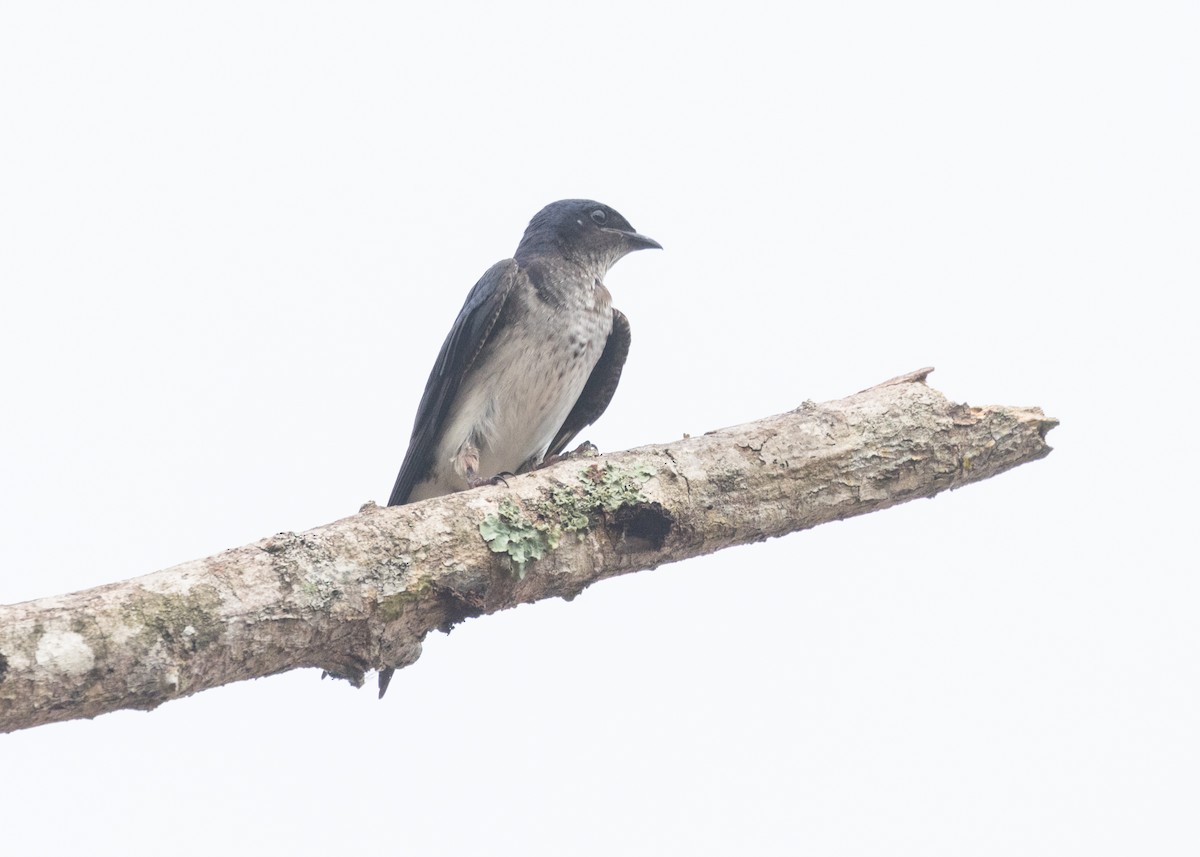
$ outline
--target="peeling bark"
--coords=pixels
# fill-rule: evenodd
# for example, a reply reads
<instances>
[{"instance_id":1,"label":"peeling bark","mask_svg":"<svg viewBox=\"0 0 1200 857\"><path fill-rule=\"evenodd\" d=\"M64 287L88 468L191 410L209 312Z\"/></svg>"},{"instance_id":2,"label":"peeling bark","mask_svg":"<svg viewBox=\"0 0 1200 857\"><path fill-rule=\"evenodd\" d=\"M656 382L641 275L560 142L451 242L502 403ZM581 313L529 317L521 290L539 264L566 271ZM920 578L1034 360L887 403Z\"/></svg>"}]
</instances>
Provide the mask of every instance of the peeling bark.
<instances>
[{"instance_id":1,"label":"peeling bark","mask_svg":"<svg viewBox=\"0 0 1200 857\"><path fill-rule=\"evenodd\" d=\"M1036 408L974 407L950 402L923 382L929 370L918 371L831 403L805 403L792 412L704 435L599 457L573 458L499 485L390 509L369 504L354 516L302 533L286 533L159 572L86 591L0 607L0 732L129 708L144 709L212 687L302 667L317 667L360 686L368 669L406 666L418 658L425 635L473 617L549 597L571 598L595 581L877 510L983 479L1050 453L1044 435L1058 423Z\"/></svg>"}]
</instances>

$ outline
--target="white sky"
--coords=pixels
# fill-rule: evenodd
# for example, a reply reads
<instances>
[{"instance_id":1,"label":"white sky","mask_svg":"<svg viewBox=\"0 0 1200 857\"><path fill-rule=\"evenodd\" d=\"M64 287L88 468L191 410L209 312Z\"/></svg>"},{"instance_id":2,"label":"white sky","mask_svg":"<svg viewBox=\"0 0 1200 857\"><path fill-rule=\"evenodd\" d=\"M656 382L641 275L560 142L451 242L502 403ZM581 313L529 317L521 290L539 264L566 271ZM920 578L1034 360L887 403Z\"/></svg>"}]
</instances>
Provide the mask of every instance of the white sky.
<instances>
[{"instance_id":1,"label":"white sky","mask_svg":"<svg viewBox=\"0 0 1200 857\"><path fill-rule=\"evenodd\" d=\"M596 586L572 603L540 603L432 636L418 664L397 674L385 702L306 671L207 692L146 714L131 712L0 736L0 850L7 854L697 854L930 855L1195 854L1200 847L1200 641L1192 439L1197 363L1195 292L1200 279L1200 8L1194 3L1040 3L566 4L199 3L5 4L0 11L0 484L1 602L17 601L125 579L281 531L311 528L387 498L431 362L467 290L491 263L511 254L530 215L554 198L589 195L613 206L667 249L624 259L607 283L634 327L634 347L611 411L586 436L607 450L673 439L836 397L930 363L935 387L973 403L1039 404L1062 421L1051 458L949 496Z\"/></svg>"}]
</instances>

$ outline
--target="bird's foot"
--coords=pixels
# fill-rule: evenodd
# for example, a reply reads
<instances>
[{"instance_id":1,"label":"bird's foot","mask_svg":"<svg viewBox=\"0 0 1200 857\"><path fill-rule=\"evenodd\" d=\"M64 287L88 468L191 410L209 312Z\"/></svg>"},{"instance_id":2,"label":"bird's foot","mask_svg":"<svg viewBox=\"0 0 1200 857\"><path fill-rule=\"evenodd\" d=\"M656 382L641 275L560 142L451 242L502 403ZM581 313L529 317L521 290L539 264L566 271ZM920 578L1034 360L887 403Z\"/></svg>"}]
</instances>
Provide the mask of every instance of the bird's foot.
<instances>
[{"instance_id":1,"label":"bird's foot","mask_svg":"<svg viewBox=\"0 0 1200 857\"><path fill-rule=\"evenodd\" d=\"M506 477L513 477L517 474L505 471L488 478L479 476L473 473L469 474L467 478L468 487L474 488L491 485L503 484L508 488L508 483Z\"/></svg>"}]
</instances>

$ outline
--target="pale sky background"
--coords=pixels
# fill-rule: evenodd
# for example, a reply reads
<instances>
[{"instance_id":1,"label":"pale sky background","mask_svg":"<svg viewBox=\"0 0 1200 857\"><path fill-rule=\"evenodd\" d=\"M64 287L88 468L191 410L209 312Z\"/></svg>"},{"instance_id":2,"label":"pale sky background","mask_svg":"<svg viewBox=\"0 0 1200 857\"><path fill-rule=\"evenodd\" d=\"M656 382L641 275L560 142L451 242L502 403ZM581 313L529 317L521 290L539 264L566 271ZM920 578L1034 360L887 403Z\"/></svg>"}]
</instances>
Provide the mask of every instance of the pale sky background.
<instances>
[{"instance_id":1,"label":"pale sky background","mask_svg":"<svg viewBox=\"0 0 1200 857\"><path fill-rule=\"evenodd\" d=\"M5 3L0 9L0 483L1 603L123 580L282 531L316 527L388 496L432 360L468 289L492 262L511 255L530 215L552 199L587 195L611 205L667 249L627 257L606 280L633 327L634 347L610 412L585 435L606 451L673 439L833 398L928 364L933 385L960 401L1040 406L1062 420L1050 458L953 494L595 586L572 603L540 603L432 635L418 664L397 674L386 701L307 671L218 689L160 707L0 736L0 852L13 855L414 854L1194 855L1200 851L1200 605L1195 518L1196 308L1200 253L1200 4L1037 1L1012 3L662 4Z\"/></svg>"}]
</instances>

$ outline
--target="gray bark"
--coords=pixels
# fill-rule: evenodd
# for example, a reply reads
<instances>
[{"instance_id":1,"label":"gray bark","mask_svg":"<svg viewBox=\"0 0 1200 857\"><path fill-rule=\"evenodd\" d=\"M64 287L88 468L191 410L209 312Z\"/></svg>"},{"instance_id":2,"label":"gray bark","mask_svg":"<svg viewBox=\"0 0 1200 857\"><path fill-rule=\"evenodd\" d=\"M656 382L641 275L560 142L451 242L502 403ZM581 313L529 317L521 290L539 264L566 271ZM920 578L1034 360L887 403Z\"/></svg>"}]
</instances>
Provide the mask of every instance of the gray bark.
<instances>
[{"instance_id":1,"label":"gray bark","mask_svg":"<svg viewBox=\"0 0 1200 857\"><path fill-rule=\"evenodd\" d=\"M1057 424L1036 408L967 406L953 403L926 385L924 369L835 402L802 405L792 412L724 430L604 456L576 457L499 485L399 507L365 506L358 514L303 533L286 533L159 572L85 591L0 608L0 732L130 708L144 709L212 687L302 667L316 667L361 685L368 669L406 666L418 658L425 635L472 617L551 597L571 598L596 581L862 514L980 480L1049 454L1044 435Z\"/></svg>"}]
</instances>

